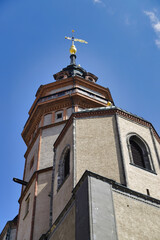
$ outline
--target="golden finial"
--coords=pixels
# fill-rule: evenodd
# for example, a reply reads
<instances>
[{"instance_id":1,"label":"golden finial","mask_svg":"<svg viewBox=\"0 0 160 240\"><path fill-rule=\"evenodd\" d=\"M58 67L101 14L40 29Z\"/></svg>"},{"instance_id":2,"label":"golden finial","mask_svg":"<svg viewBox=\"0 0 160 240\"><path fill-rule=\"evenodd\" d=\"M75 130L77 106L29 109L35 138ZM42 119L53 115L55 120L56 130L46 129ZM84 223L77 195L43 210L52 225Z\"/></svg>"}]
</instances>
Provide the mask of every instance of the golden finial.
<instances>
[{"instance_id":1,"label":"golden finial","mask_svg":"<svg viewBox=\"0 0 160 240\"><path fill-rule=\"evenodd\" d=\"M107 107L110 106L112 106L112 104L109 100L107 103Z\"/></svg>"},{"instance_id":2,"label":"golden finial","mask_svg":"<svg viewBox=\"0 0 160 240\"><path fill-rule=\"evenodd\" d=\"M72 38L70 37L66 37L64 38L72 41L72 44L70 48L70 53L71 55L76 53L77 51L76 46L75 48L74 42L77 41L83 43L87 43L85 44L89 43L84 40L80 39L78 39L74 38L74 30L72 30Z\"/></svg>"}]
</instances>

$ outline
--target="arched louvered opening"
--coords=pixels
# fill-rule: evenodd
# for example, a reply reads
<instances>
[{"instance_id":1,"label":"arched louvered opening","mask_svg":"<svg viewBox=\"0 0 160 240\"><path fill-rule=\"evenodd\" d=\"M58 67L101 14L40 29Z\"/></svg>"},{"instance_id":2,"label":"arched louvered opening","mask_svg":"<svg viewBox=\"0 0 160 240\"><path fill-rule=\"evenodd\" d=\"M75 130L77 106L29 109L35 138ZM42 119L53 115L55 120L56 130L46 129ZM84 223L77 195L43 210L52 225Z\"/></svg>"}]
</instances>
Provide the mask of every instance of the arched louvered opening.
<instances>
[{"instance_id":1,"label":"arched louvered opening","mask_svg":"<svg viewBox=\"0 0 160 240\"><path fill-rule=\"evenodd\" d=\"M59 189L62 185L68 175L69 175L70 171L70 147L68 146L63 150L60 160L58 170L58 180L57 185L58 185L57 189Z\"/></svg>"},{"instance_id":2,"label":"arched louvered opening","mask_svg":"<svg viewBox=\"0 0 160 240\"><path fill-rule=\"evenodd\" d=\"M135 164L141 166L141 167L145 167L144 161L143 152L141 148L139 146L134 140L130 140L131 149L133 160Z\"/></svg>"},{"instance_id":3,"label":"arched louvered opening","mask_svg":"<svg viewBox=\"0 0 160 240\"><path fill-rule=\"evenodd\" d=\"M143 168L145 168L149 170L152 170L149 158L149 150L147 150L147 146L145 144L141 139L136 136L131 136L129 140L130 148L132 156L132 160L134 164Z\"/></svg>"}]
</instances>

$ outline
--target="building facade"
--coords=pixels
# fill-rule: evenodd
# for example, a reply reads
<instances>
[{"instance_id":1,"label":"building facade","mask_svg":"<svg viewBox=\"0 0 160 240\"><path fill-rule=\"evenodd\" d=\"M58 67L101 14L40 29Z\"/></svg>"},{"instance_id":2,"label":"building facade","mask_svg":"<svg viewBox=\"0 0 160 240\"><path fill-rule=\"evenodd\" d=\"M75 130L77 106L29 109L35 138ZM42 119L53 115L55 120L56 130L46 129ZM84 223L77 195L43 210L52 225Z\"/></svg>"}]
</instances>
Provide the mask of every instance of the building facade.
<instances>
[{"instance_id":1,"label":"building facade","mask_svg":"<svg viewBox=\"0 0 160 240\"><path fill-rule=\"evenodd\" d=\"M23 129L22 136L27 146L27 150L25 154L25 164L21 195L19 199L20 206L19 210L16 233L13 238L6 237L4 229L1 234L0 239L32 240L47 239L53 240L108 239L160 240L160 234L160 138L152 124L142 118L116 107L109 90L97 84L97 77L75 64L76 55L72 53L70 57L72 63L54 76L56 82L40 86L36 94L36 98L29 112L29 117Z\"/></svg>"}]
</instances>

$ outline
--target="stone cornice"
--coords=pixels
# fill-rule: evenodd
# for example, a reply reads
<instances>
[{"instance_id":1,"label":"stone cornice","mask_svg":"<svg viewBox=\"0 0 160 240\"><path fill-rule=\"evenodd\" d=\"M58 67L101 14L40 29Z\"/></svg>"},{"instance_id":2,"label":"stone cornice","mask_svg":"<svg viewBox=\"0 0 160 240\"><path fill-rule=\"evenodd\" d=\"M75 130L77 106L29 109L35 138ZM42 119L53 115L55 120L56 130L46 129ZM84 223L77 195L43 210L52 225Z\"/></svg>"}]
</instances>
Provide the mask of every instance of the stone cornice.
<instances>
[{"instance_id":1,"label":"stone cornice","mask_svg":"<svg viewBox=\"0 0 160 240\"><path fill-rule=\"evenodd\" d=\"M70 96L66 96L64 97L60 97L62 98L50 100L46 102L38 104L34 110L34 111L31 118L29 118L29 120L23 130L21 134L24 140L28 147L29 142L29 138L31 134L35 131L36 127L39 123L41 119L42 116L52 111L55 111L72 106L71 99L70 101Z\"/></svg>"},{"instance_id":2,"label":"stone cornice","mask_svg":"<svg viewBox=\"0 0 160 240\"><path fill-rule=\"evenodd\" d=\"M90 89L99 93L104 94L104 95L109 101L113 102L113 100L109 89L101 86L95 83L89 81L77 76L73 77L72 77L65 79L59 80L55 82L50 83L45 85L41 85L37 92L35 101L34 102L32 105L31 109L29 111L29 115L31 115L31 114L34 109L36 105L38 100L42 97L46 96L46 95L49 91L57 89L57 90L60 88L71 85L73 86L78 85L76 86L80 86L80 85Z\"/></svg>"},{"instance_id":3,"label":"stone cornice","mask_svg":"<svg viewBox=\"0 0 160 240\"><path fill-rule=\"evenodd\" d=\"M104 108L103 107L101 108L85 110L80 112L73 113L67 123L58 137L54 144L55 149L56 148L65 134L70 125L72 124L73 118L83 118L99 116L109 116L117 114L122 117L130 120L144 126L152 128L153 130L154 135L158 142L160 143L160 138L158 134L154 128L151 123L137 116L125 111L121 109L116 107L112 107Z\"/></svg>"},{"instance_id":4,"label":"stone cornice","mask_svg":"<svg viewBox=\"0 0 160 240\"><path fill-rule=\"evenodd\" d=\"M160 200L156 198L154 198L148 195L146 195L131 189L113 180L102 176L95 173L91 172L87 170L86 170L79 181L75 187L73 191L73 193L75 193L79 187L86 177L92 177L108 183L112 186L113 189L118 190L121 192L122 192L127 195L127 194L131 194L129 195L134 196L140 199L150 201L148 202L154 203L158 205L160 205Z\"/></svg>"},{"instance_id":5,"label":"stone cornice","mask_svg":"<svg viewBox=\"0 0 160 240\"><path fill-rule=\"evenodd\" d=\"M52 111L56 111L62 109L72 107L72 103L71 96L74 100L75 104L79 104L84 108L88 108L97 107L106 106L107 103L104 103L102 102L80 93L74 93L70 95L66 95L57 99L48 100L48 101L37 104L37 105L28 121L25 126L22 132L22 136L24 140L28 147L31 134L35 131L36 127L39 123L42 116Z\"/></svg>"},{"instance_id":6,"label":"stone cornice","mask_svg":"<svg viewBox=\"0 0 160 240\"><path fill-rule=\"evenodd\" d=\"M63 96L55 97L46 98L50 91L55 90L56 90L56 94L64 87L69 86L71 86L71 89L76 87L81 87L90 90L99 94L107 100L112 102L114 105L113 100L111 94L108 88L105 88L95 83L89 81L78 76L74 76L76 77L71 77L53 82L45 85L41 85L37 92L35 101L34 102L29 112L29 117L26 123L22 132L22 136L27 146L28 146L30 139L31 135L34 133L37 126L42 116L42 115L46 114L51 111L58 110L71 106L71 97L75 96L75 95L85 99L85 102L89 98L84 93L84 95L77 92L75 94L73 93ZM102 102L97 100L93 97L90 96L90 99L90 100L94 102L94 104L89 103L86 107L87 108L93 107L97 107L100 105L94 105L96 102L102 106L106 105ZM44 97L46 101L41 101Z\"/></svg>"},{"instance_id":7,"label":"stone cornice","mask_svg":"<svg viewBox=\"0 0 160 240\"><path fill-rule=\"evenodd\" d=\"M65 79L50 83L45 85L41 85L38 90L36 96L36 98L29 111L29 116L33 110L33 108L34 108L37 101L37 100L46 95L47 92L57 89L58 91L58 89L69 85L73 85L73 81L72 78L67 78L69 79Z\"/></svg>"},{"instance_id":8,"label":"stone cornice","mask_svg":"<svg viewBox=\"0 0 160 240\"><path fill-rule=\"evenodd\" d=\"M131 120L132 121L133 121L144 126L149 127L153 130L153 133L158 142L160 143L160 137L159 135L152 124L148 121L144 119L132 114L122 110L123 109L117 109L117 113L123 117Z\"/></svg>"},{"instance_id":9,"label":"stone cornice","mask_svg":"<svg viewBox=\"0 0 160 240\"><path fill-rule=\"evenodd\" d=\"M110 100L112 103L113 101L109 88L106 88L102 86L92 82L88 81L87 81L84 79L79 77L75 77L75 81L76 79L75 83L78 85L81 85L92 90L100 93L105 95L106 99Z\"/></svg>"}]
</instances>

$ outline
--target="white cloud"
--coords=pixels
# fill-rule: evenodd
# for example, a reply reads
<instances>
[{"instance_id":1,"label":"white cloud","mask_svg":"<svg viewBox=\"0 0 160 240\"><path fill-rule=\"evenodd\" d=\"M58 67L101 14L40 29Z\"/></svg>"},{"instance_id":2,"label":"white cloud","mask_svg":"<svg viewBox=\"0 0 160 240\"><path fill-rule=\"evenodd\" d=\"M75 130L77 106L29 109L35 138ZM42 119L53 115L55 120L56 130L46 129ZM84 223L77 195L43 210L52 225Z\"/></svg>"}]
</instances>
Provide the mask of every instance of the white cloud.
<instances>
[{"instance_id":1,"label":"white cloud","mask_svg":"<svg viewBox=\"0 0 160 240\"><path fill-rule=\"evenodd\" d=\"M155 42L158 48L160 48L160 39L156 39Z\"/></svg>"},{"instance_id":2,"label":"white cloud","mask_svg":"<svg viewBox=\"0 0 160 240\"><path fill-rule=\"evenodd\" d=\"M158 23L154 25L154 28L156 32L160 32L160 22L158 22Z\"/></svg>"},{"instance_id":3,"label":"white cloud","mask_svg":"<svg viewBox=\"0 0 160 240\"><path fill-rule=\"evenodd\" d=\"M105 5L103 1L101 0L93 0L93 3L96 4L101 4L101 6L105 7Z\"/></svg>"},{"instance_id":4,"label":"white cloud","mask_svg":"<svg viewBox=\"0 0 160 240\"><path fill-rule=\"evenodd\" d=\"M160 47L160 20L157 16L156 14L156 10L152 11L154 12L144 11L144 13L149 17L151 24L151 25L155 32L157 36L157 40L156 38L155 43L159 49Z\"/></svg>"}]
</instances>

